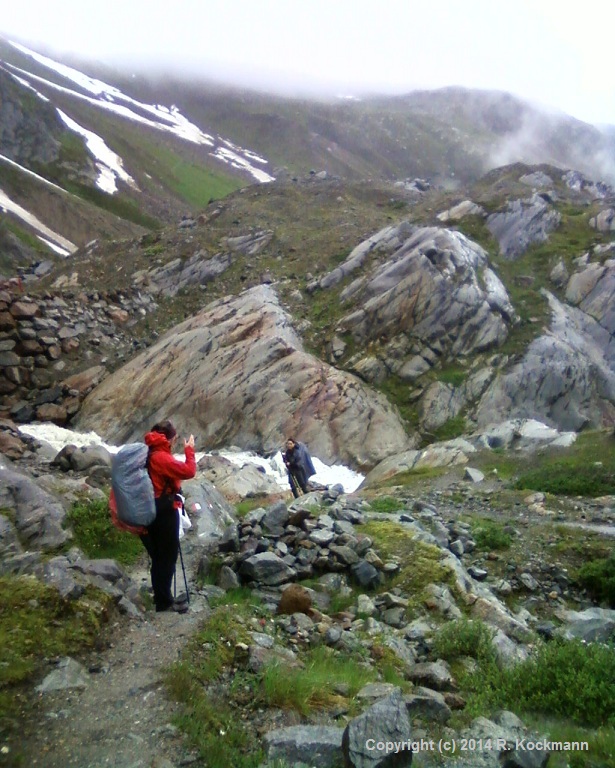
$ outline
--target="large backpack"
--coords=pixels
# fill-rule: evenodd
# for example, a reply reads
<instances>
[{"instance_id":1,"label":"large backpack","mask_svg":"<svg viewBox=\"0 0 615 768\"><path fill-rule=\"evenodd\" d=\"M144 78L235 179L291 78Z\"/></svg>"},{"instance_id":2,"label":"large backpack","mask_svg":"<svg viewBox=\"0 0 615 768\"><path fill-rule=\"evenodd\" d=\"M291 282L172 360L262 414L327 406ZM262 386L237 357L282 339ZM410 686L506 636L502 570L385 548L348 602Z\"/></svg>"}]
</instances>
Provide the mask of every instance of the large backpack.
<instances>
[{"instance_id":1,"label":"large backpack","mask_svg":"<svg viewBox=\"0 0 615 768\"><path fill-rule=\"evenodd\" d=\"M145 527L151 524L156 516L154 489L148 471L149 448L142 443L133 443L123 446L112 458L112 491L110 501L111 514L117 518L118 527L136 533L146 533Z\"/></svg>"}]
</instances>

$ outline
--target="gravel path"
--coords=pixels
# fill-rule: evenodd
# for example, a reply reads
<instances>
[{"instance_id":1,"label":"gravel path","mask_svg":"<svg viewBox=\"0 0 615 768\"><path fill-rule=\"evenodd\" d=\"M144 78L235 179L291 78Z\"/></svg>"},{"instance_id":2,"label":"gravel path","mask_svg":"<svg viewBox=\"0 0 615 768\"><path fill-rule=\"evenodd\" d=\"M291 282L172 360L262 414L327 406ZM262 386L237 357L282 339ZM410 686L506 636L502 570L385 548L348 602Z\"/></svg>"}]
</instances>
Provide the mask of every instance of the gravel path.
<instances>
[{"instance_id":1,"label":"gravel path","mask_svg":"<svg viewBox=\"0 0 615 768\"><path fill-rule=\"evenodd\" d=\"M113 628L112 641L107 649L89 659L90 683L84 691L75 689L44 694L41 703L39 723L26 724L23 747L25 760L22 764L47 768L174 768L185 765L198 766L202 764L186 744L181 733L171 724L177 706L166 698L163 681L164 670L179 658L182 649L208 615L209 608L204 597L196 594L190 576L194 571L194 548L183 543L183 552L191 593L191 606L188 614L146 612L144 621L123 619ZM146 571L135 571L130 574L138 584L148 582Z\"/></svg>"}]
</instances>

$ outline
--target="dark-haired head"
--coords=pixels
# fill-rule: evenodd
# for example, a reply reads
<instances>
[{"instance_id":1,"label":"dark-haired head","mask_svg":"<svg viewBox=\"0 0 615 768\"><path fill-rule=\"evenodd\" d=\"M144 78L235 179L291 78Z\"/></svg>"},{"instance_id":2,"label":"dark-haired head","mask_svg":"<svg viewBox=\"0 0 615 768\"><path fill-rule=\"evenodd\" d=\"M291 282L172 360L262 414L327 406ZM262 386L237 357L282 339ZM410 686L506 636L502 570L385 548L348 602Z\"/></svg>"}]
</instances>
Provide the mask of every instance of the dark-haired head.
<instances>
[{"instance_id":1,"label":"dark-haired head","mask_svg":"<svg viewBox=\"0 0 615 768\"><path fill-rule=\"evenodd\" d=\"M164 435L169 441L173 440L176 436L177 432L171 421L165 420L154 425L151 430L152 432L156 432Z\"/></svg>"}]
</instances>

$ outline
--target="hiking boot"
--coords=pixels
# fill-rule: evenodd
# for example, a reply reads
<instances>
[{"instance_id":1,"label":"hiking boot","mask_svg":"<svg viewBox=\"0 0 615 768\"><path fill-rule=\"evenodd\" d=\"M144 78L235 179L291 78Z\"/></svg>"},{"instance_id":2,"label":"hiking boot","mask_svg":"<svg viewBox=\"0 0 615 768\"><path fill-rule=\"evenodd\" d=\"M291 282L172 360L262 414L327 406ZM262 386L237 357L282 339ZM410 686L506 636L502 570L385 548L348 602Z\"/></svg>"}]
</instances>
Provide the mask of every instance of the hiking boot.
<instances>
[{"instance_id":1,"label":"hiking boot","mask_svg":"<svg viewBox=\"0 0 615 768\"><path fill-rule=\"evenodd\" d=\"M183 602L179 603L175 602L165 606L157 607L155 612L168 612L170 611L182 614L187 613L189 609L189 605L187 602Z\"/></svg>"},{"instance_id":2,"label":"hiking boot","mask_svg":"<svg viewBox=\"0 0 615 768\"><path fill-rule=\"evenodd\" d=\"M173 598L173 602L177 604L180 604L190 602L186 593L180 593L180 594Z\"/></svg>"}]
</instances>

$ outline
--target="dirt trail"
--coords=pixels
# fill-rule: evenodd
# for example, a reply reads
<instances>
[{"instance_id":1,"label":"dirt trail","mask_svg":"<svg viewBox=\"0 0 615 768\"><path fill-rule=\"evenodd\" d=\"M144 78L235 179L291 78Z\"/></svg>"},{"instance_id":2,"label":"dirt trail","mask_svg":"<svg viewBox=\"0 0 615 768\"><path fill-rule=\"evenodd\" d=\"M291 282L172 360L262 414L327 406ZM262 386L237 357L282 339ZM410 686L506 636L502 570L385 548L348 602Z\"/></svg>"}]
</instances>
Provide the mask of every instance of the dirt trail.
<instances>
[{"instance_id":1,"label":"dirt trail","mask_svg":"<svg viewBox=\"0 0 615 768\"><path fill-rule=\"evenodd\" d=\"M180 732L171 723L177 706L166 698L163 683L163 671L179 658L182 649L207 616L209 609L204 597L196 594L191 576L195 571L196 554L202 550L190 541L195 536L187 536L182 547L191 596L190 612L186 614L146 612L144 621L123 619L114 627L112 643L109 647L89 660L91 673L89 686L83 690L76 689L45 694L41 702L41 715L39 722L27 728L23 746L24 765L60 768L176 768L183 765L198 766L202 764L186 744ZM130 573L137 584L149 582L145 569ZM183 579L178 561L179 587Z\"/></svg>"}]
</instances>

